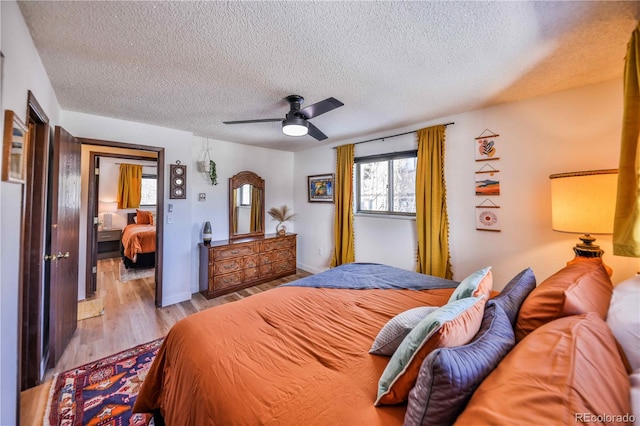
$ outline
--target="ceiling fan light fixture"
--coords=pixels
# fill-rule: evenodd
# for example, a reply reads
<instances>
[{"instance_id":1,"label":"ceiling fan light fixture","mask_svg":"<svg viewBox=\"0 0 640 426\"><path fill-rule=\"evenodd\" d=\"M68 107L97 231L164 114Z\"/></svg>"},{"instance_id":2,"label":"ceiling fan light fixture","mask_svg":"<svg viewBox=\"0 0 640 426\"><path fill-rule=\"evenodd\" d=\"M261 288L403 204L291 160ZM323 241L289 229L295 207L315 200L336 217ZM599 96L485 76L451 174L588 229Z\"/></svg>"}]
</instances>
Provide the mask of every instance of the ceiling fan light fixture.
<instances>
[{"instance_id":1,"label":"ceiling fan light fixture","mask_svg":"<svg viewBox=\"0 0 640 426\"><path fill-rule=\"evenodd\" d=\"M282 125L282 130L285 135L290 136L303 136L308 134L308 122L302 118L296 117L290 117L283 120Z\"/></svg>"}]
</instances>

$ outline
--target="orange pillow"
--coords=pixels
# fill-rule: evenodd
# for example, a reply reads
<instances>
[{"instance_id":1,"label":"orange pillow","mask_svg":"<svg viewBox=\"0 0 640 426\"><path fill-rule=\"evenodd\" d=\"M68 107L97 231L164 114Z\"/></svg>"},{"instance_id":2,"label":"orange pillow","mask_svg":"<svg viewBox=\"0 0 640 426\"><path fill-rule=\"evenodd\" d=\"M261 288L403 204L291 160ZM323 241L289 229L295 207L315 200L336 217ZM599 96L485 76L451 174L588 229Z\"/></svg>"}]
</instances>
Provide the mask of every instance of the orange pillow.
<instances>
[{"instance_id":1,"label":"orange pillow","mask_svg":"<svg viewBox=\"0 0 640 426\"><path fill-rule=\"evenodd\" d=\"M535 330L518 344L513 349L481 384L454 425L512 425L521 424L542 425L549 424L612 423L621 424L627 421L631 412L630 391L630 382L617 349L615 339L607 324L594 313L565 317L548 323ZM607 420L601 420L603 415L611 417Z\"/></svg>"},{"instance_id":2,"label":"orange pillow","mask_svg":"<svg viewBox=\"0 0 640 426\"><path fill-rule=\"evenodd\" d=\"M429 353L438 348L445 347L456 347L469 343L479 330L482 320L487 299L484 295L480 297L468 297L451 302L429 314L413 328L393 354L379 381L377 397L375 402L376 406L402 403L408 399L409 393L415 384L423 361Z\"/></svg>"},{"instance_id":3,"label":"orange pillow","mask_svg":"<svg viewBox=\"0 0 640 426\"><path fill-rule=\"evenodd\" d=\"M151 212L136 209L137 217L137 224L146 224L153 225L153 217Z\"/></svg>"},{"instance_id":4,"label":"orange pillow","mask_svg":"<svg viewBox=\"0 0 640 426\"><path fill-rule=\"evenodd\" d=\"M532 291L521 306L516 324L516 341L520 341L528 334L537 328L546 323L565 316L595 312L601 319L605 319L609 306L613 287L609 276L600 258L589 259L566 266L548 278Z\"/></svg>"}]
</instances>

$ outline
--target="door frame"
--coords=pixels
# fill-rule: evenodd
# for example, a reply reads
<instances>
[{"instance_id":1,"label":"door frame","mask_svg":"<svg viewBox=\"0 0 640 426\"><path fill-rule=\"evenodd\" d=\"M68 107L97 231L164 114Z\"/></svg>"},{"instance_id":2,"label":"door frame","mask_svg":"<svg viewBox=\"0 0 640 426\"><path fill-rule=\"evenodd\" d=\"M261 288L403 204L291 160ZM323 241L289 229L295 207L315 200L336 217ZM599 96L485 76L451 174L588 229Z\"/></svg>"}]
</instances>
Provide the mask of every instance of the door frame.
<instances>
[{"instance_id":1,"label":"door frame","mask_svg":"<svg viewBox=\"0 0 640 426\"><path fill-rule=\"evenodd\" d=\"M44 327L45 305L48 301L43 293L46 277L46 268L44 256L48 249L46 217L47 211L47 193L50 144L50 132L49 119L30 89L27 94L26 125L34 131L34 135L29 135L31 141L27 155L27 176L23 189L22 234L19 287L18 374L18 392L40 384L44 376L48 362L48 343L45 348L45 340L49 339Z\"/></svg>"},{"instance_id":2,"label":"door frame","mask_svg":"<svg viewBox=\"0 0 640 426\"><path fill-rule=\"evenodd\" d=\"M81 144L115 148L120 148L133 150L155 152L157 156L157 209L156 214L157 218L156 225L155 292L155 305L162 308L163 272L163 248L164 202L164 190L165 148L160 147L96 139L77 137ZM93 219L97 213L95 203L92 202L92 197L97 197L95 190L95 172L89 174L89 189L87 208L87 253L90 249L95 252L91 255L96 256L97 227L93 225ZM91 262L87 262L87 273L91 273L93 257L91 257ZM114 154L115 157L123 157L123 154ZM110 154L106 152L103 156L107 156Z\"/></svg>"}]
</instances>

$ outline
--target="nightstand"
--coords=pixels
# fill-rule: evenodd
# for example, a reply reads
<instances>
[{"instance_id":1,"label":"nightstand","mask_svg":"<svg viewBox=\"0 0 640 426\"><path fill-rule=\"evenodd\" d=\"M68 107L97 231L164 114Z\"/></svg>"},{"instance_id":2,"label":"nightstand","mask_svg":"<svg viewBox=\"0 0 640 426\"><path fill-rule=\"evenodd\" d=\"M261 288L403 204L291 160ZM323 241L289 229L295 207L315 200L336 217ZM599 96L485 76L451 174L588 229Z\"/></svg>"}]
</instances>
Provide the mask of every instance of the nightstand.
<instances>
[{"instance_id":1,"label":"nightstand","mask_svg":"<svg viewBox=\"0 0 640 426\"><path fill-rule=\"evenodd\" d=\"M102 259L120 257L121 253L120 249L121 245L121 241L122 229L111 229L109 230L104 230L98 231L97 246L98 246L97 253L97 258Z\"/></svg>"}]
</instances>

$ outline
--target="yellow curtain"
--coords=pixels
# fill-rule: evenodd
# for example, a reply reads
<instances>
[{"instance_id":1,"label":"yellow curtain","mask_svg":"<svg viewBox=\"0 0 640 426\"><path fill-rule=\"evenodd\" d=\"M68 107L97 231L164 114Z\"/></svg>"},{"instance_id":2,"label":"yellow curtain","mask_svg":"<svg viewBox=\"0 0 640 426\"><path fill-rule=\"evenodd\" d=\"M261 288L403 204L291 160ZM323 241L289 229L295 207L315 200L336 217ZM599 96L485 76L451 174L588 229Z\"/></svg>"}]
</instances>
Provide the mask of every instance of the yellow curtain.
<instances>
[{"instance_id":1,"label":"yellow curtain","mask_svg":"<svg viewBox=\"0 0 640 426\"><path fill-rule=\"evenodd\" d=\"M418 143L416 181L416 215L418 250L418 259L417 272L449 279L453 276L450 260L448 237L449 228L446 204L446 196L444 174L444 146L446 129L444 125L438 125L417 131Z\"/></svg>"},{"instance_id":2,"label":"yellow curtain","mask_svg":"<svg viewBox=\"0 0 640 426\"><path fill-rule=\"evenodd\" d=\"M624 76L624 108L619 166L617 197L613 236L613 255L640 257L640 22L631 36L627 51Z\"/></svg>"},{"instance_id":3,"label":"yellow curtain","mask_svg":"<svg viewBox=\"0 0 640 426\"><path fill-rule=\"evenodd\" d=\"M354 144L337 147L337 159L336 172L334 186L335 207L334 224L334 236L335 246L330 266L334 267L346 263L355 262L353 216L353 175L354 153Z\"/></svg>"},{"instance_id":4,"label":"yellow curtain","mask_svg":"<svg viewBox=\"0 0 640 426\"><path fill-rule=\"evenodd\" d=\"M135 208L140 207L142 179L142 165L126 164L120 164L117 199L118 209Z\"/></svg>"},{"instance_id":5,"label":"yellow curtain","mask_svg":"<svg viewBox=\"0 0 640 426\"><path fill-rule=\"evenodd\" d=\"M262 220L261 213L262 215L261 196L261 190L257 188L252 186L251 189L251 204L250 227L250 232L257 232L262 231Z\"/></svg>"}]
</instances>

